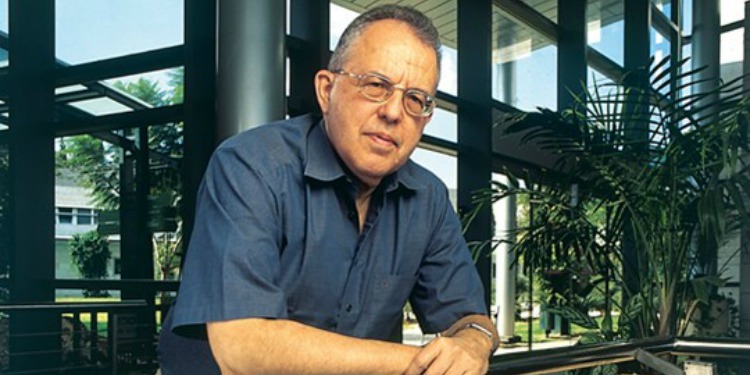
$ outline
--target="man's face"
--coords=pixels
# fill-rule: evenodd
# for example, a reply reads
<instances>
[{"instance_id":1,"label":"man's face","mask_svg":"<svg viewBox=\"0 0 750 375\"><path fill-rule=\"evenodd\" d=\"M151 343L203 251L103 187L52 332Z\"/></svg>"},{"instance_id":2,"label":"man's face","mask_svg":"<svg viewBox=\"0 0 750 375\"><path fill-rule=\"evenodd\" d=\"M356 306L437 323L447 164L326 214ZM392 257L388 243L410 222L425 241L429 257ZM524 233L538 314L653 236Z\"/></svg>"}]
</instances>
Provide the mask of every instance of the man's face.
<instances>
[{"instance_id":1,"label":"man's face","mask_svg":"<svg viewBox=\"0 0 750 375\"><path fill-rule=\"evenodd\" d=\"M382 179L405 164L421 138L422 131L431 118L410 115L403 106L403 91L395 89L392 96L383 103L373 102L358 92L357 79L346 75L338 75L328 71L320 71L316 76L316 88L318 99L327 127L327 133L334 148L352 173L364 184L371 187L378 185ZM433 95L437 84L437 59L434 51L418 39L406 24L392 20L384 20L373 23L366 27L360 36L353 41L342 70L356 74L376 74L386 77L394 84L401 87L418 89Z\"/></svg>"}]
</instances>

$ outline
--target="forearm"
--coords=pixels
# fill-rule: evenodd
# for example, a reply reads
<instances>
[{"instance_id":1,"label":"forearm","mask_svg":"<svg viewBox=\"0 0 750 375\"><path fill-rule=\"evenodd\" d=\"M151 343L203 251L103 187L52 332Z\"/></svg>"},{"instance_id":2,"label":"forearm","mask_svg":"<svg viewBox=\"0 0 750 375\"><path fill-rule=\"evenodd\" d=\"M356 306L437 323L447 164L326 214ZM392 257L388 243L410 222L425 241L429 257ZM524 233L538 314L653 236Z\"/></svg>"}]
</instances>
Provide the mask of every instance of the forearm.
<instances>
[{"instance_id":1,"label":"forearm","mask_svg":"<svg viewBox=\"0 0 750 375\"><path fill-rule=\"evenodd\" d=\"M354 338L326 331L289 320L257 319L242 319L224 322L208 323L207 328L211 348L223 374L399 374L403 373L420 348L386 342Z\"/></svg>"}]
</instances>

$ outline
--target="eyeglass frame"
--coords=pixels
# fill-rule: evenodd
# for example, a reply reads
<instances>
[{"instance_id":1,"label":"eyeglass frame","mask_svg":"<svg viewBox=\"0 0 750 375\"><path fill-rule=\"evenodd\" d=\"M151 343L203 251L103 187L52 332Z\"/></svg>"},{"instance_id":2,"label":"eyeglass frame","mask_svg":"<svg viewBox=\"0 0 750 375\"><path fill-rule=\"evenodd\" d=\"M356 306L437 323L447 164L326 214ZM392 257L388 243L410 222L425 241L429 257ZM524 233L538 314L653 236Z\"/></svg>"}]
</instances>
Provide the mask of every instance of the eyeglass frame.
<instances>
[{"instance_id":1,"label":"eyeglass frame","mask_svg":"<svg viewBox=\"0 0 750 375\"><path fill-rule=\"evenodd\" d=\"M396 89L401 90L404 94L402 97L402 104L406 112L411 115L416 117L425 118L430 117L434 112L436 105L436 98L423 90L416 88L407 88L393 83L386 77L376 73L372 73L358 74L346 71L342 69L338 69L336 70L330 70L332 73L347 76L356 79L358 91L362 96L371 101L377 103L383 103L389 100L393 95ZM363 92L364 85L361 84L362 80L370 77L378 78L388 85L386 89L387 95L381 100L377 99L367 95ZM425 97L425 106L426 110L421 113L413 113L408 107L405 102L408 93L417 93Z\"/></svg>"}]
</instances>

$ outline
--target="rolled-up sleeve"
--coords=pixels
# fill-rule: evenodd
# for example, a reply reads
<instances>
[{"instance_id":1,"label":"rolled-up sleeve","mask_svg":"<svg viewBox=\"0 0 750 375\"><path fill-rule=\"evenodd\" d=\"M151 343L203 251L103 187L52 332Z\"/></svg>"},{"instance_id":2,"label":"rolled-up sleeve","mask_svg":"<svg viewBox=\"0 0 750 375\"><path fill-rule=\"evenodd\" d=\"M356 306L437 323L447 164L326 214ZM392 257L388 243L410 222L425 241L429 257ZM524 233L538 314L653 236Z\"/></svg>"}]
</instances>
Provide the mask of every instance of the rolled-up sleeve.
<instances>
[{"instance_id":1,"label":"rolled-up sleeve","mask_svg":"<svg viewBox=\"0 0 750 375\"><path fill-rule=\"evenodd\" d=\"M421 264L416 285L411 297L411 304L419 319L422 330L428 333L437 333L445 330L462 317L474 314L486 314L487 310L484 300L483 288L468 248L463 238L460 221L451 206L446 193L446 198L440 202L436 217L436 225L426 252Z\"/></svg>"},{"instance_id":2,"label":"rolled-up sleeve","mask_svg":"<svg viewBox=\"0 0 750 375\"><path fill-rule=\"evenodd\" d=\"M196 209L196 219L182 275L182 281L174 311L174 326L177 332L185 332L181 327L199 326L208 322L253 317L285 318L287 313L286 298L278 285L279 273L279 250L281 238L278 200L272 188L273 176L268 176L256 166L251 164L241 151L230 147L220 147L212 157L198 193Z\"/></svg>"}]
</instances>

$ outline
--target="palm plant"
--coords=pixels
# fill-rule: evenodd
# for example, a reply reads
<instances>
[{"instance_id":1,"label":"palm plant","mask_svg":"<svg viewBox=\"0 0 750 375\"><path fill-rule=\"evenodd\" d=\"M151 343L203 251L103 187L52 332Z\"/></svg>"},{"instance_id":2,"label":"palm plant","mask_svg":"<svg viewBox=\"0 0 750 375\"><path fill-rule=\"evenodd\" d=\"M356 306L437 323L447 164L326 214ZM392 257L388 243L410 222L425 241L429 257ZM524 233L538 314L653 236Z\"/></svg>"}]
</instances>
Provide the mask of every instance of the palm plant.
<instances>
[{"instance_id":1,"label":"palm plant","mask_svg":"<svg viewBox=\"0 0 750 375\"><path fill-rule=\"evenodd\" d=\"M745 101L740 79L724 83L719 81L714 90L700 91L702 81L696 78L702 69L686 70L686 61L680 61L675 69L669 69L667 59L652 64L648 87L634 87L624 83L596 84L577 100L575 107L556 113L548 111L509 117L503 124L508 134L523 134L522 140L558 156L555 174L534 172L534 177L509 173L511 184L495 183L494 188L477 195L477 208L510 195L528 195L536 216L528 225L518 229L515 252L543 268L583 262L608 285L610 280L620 286L627 304L618 306L622 313L620 329L634 328L638 332L617 332L626 337L680 335L698 303L708 303L710 286L722 282L717 276L700 276L704 264L715 259L719 248L748 219L744 201L750 193L750 181L745 156L748 152L747 125L748 105ZM607 312L601 330L613 337L611 317ZM566 314L579 324L592 323L569 309ZM637 283L627 283L629 277L636 277ZM622 256L629 251L633 256Z\"/></svg>"}]
</instances>

